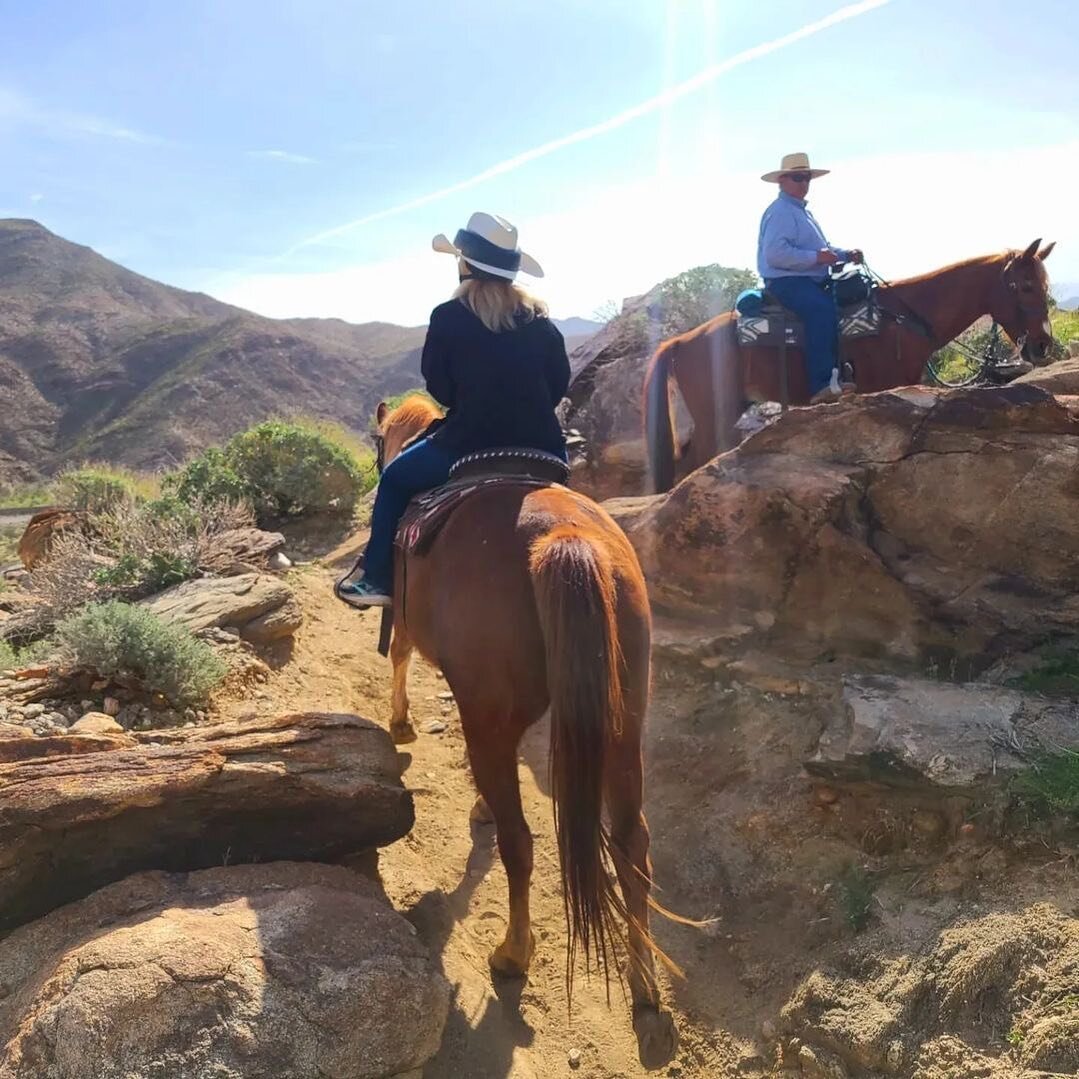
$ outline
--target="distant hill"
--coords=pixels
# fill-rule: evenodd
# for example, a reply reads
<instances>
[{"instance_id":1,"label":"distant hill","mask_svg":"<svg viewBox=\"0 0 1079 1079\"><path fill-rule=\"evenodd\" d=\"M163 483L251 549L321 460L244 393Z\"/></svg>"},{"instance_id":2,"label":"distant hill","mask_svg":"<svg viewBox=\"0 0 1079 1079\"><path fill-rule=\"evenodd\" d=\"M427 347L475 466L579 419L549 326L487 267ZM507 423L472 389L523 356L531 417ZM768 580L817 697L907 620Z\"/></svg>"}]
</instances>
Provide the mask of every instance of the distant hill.
<instances>
[{"instance_id":1,"label":"distant hill","mask_svg":"<svg viewBox=\"0 0 1079 1079\"><path fill-rule=\"evenodd\" d=\"M268 319L202 295L164 285L132 272L30 220L0 218L0 486L46 474L71 461L100 459L143 469L170 467L265 416L304 412L364 430L380 398L420 384L419 358L426 329L378 322L356 325L337 319ZM600 323L576 317L558 322L571 351L598 330Z\"/></svg>"},{"instance_id":2,"label":"distant hill","mask_svg":"<svg viewBox=\"0 0 1079 1079\"><path fill-rule=\"evenodd\" d=\"M301 411L364 429L380 397L416 386L424 330L381 323L353 325L340 320L311 319L271 320L198 294L162 285L118 266L87 248L64 240L32 220L0 219L0 485L48 472L71 460L98 458L141 468L168 466L266 416Z\"/></svg>"},{"instance_id":3,"label":"distant hill","mask_svg":"<svg viewBox=\"0 0 1079 1079\"><path fill-rule=\"evenodd\" d=\"M1050 288L1060 307L1069 310L1079 309L1079 282L1054 282Z\"/></svg>"}]
</instances>

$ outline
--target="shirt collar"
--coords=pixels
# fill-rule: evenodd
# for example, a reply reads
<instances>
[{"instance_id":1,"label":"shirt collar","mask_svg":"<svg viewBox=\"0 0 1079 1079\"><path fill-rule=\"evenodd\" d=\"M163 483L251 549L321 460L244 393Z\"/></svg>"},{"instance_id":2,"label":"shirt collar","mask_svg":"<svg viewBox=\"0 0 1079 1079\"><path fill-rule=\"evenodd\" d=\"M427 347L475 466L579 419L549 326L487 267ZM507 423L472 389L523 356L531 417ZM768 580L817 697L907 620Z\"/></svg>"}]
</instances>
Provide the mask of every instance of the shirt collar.
<instances>
[{"instance_id":1,"label":"shirt collar","mask_svg":"<svg viewBox=\"0 0 1079 1079\"><path fill-rule=\"evenodd\" d=\"M807 200L795 197L786 192L781 190L779 193L779 198L802 208L805 208L807 204Z\"/></svg>"}]
</instances>

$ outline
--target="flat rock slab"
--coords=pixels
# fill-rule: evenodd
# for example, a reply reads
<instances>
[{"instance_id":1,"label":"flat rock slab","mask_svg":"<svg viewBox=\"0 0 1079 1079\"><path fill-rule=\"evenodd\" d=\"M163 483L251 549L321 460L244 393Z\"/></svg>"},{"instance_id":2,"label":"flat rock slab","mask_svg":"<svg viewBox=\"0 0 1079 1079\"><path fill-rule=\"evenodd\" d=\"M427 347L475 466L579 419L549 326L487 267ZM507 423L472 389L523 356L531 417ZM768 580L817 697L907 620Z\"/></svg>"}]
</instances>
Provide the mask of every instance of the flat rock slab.
<instances>
[{"instance_id":1,"label":"flat rock slab","mask_svg":"<svg viewBox=\"0 0 1079 1079\"><path fill-rule=\"evenodd\" d=\"M821 738L817 754L804 765L811 774L838 781L870 780L899 785L930 786L942 792L977 792L1005 782L1011 776L1029 766L1032 754L1060 748L1079 748L1079 714L1071 704L986 684L958 684L868 675L844 680L841 707L834 713Z\"/></svg>"},{"instance_id":2,"label":"flat rock slab","mask_svg":"<svg viewBox=\"0 0 1079 1079\"><path fill-rule=\"evenodd\" d=\"M137 871L148 869L181 870L276 859L326 860L395 841L409 832L415 818L411 795L401 784L397 754L386 730L355 715L308 713L215 726L127 735L64 734L45 739L11 739L2 747L10 763L0 763L0 929L10 928Z\"/></svg>"},{"instance_id":3,"label":"flat rock slab","mask_svg":"<svg viewBox=\"0 0 1079 1079\"><path fill-rule=\"evenodd\" d=\"M0 1079L128 1079L157 1076L163 1079L298 1079L325 1075L340 1079L382 1079L419 1069L437 1051L448 1010L450 986L434 968L413 927L387 904L370 881L340 867L282 862L266 865L221 867L188 874L145 873L127 878L11 934L0 945Z\"/></svg>"},{"instance_id":4,"label":"flat rock slab","mask_svg":"<svg viewBox=\"0 0 1079 1079\"><path fill-rule=\"evenodd\" d=\"M260 643L292 635L302 622L302 613L290 588L278 578L263 574L243 574L238 576L190 580L142 601L142 605L166 621L182 625L195 633L215 627L231 626L239 629L241 637Z\"/></svg>"}]
</instances>

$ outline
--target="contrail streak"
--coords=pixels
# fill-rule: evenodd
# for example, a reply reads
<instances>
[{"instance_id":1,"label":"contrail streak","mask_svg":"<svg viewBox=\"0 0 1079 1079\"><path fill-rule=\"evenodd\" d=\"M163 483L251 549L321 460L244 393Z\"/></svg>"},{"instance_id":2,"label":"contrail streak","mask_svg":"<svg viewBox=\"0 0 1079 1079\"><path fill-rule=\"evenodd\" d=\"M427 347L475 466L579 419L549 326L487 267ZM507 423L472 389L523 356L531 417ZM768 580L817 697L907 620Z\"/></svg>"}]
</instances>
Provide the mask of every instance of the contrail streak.
<instances>
[{"instance_id":1,"label":"contrail streak","mask_svg":"<svg viewBox=\"0 0 1079 1079\"><path fill-rule=\"evenodd\" d=\"M304 247L314 245L380 220L399 215L469 189L545 156L605 134L650 114L700 90L732 70L888 4L891 0L861 0L846 6L823 18L771 41L747 49L723 61L705 68L690 78L612 117L511 157L459 182L399 204L364 216L319 233L299 242L286 252L285 257Z\"/></svg>"}]
</instances>

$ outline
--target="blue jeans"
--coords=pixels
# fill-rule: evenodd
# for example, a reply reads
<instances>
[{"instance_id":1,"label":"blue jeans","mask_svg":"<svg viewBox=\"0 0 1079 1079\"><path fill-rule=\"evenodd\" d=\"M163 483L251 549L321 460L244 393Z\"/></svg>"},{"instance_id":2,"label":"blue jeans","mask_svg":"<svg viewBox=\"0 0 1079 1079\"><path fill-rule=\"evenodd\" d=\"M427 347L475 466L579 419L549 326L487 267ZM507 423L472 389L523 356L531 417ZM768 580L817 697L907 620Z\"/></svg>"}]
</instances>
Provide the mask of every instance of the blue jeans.
<instances>
[{"instance_id":1,"label":"blue jeans","mask_svg":"<svg viewBox=\"0 0 1079 1079\"><path fill-rule=\"evenodd\" d=\"M827 386L831 380L832 369L838 367L838 317L833 299L817 280L807 277L779 277L766 281L766 288L781 304L799 317L804 325L806 371L810 397Z\"/></svg>"},{"instance_id":2,"label":"blue jeans","mask_svg":"<svg viewBox=\"0 0 1079 1079\"><path fill-rule=\"evenodd\" d=\"M389 593L393 586L393 548L398 523L412 497L446 482L456 456L432 439L424 439L411 446L387 465L380 477L371 519L371 534L364 555L364 579L372 585Z\"/></svg>"}]
</instances>

